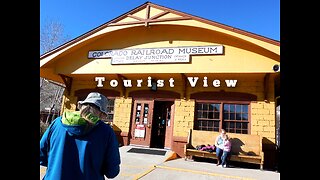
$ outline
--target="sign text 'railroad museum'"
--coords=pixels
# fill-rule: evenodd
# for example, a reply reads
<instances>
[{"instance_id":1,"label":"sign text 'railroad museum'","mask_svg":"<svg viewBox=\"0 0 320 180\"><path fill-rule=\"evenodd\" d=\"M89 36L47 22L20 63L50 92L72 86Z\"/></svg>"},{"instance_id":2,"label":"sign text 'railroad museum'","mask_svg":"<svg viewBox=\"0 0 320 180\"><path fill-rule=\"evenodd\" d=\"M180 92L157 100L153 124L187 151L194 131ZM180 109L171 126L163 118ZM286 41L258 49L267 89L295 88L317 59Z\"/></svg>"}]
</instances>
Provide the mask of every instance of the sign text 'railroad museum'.
<instances>
[{"instance_id":1,"label":"sign text 'railroad museum'","mask_svg":"<svg viewBox=\"0 0 320 180\"><path fill-rule=\"evenodd\" d=\"M111 64L138 64L161 63L181 63L190 62L190 55L219 55L223 54L223 45L218 45L216 46L197 46L179 47L157 48L151 48L129 49L105 50L89 51L88 56L89 59L96 59L111 58Z\"/></svg>"},{"instance_id":2,"label":"sign text 'railroad museum'","mask_svg":"<svg viewBox=\"0 0 320 180\"><path fill-rule=\"evenodd\" d=\"M187 77L189 83L191 87L195 87L197 85L199 77ZM104 87L103 82L106 81L105 77L95 77L95 81L97 82L97 87ZM237 82L237 80L226 80L225 79L226 87L231 88L229 87L233 88L236 86ZM215 87L220 87L221 85L221 81L217 79L216 79L212 81L210 86ZM122 80L123 86L126 87L132 87L132 80L127 80L129 79L125 80ZM165 85L165 80L161 79L157 79L156 82L157 87L164 87ZM109 85L112 87L117 87L119 83L119 81L115 79L111 79L113 80L110 80ZM205 87L209 87L208 78L206 77L204 77L202 82L202 86ZM136 82L136 87L141 87L143 82L144 82L143 79L137 79ZM147 82L147 87L152 87L152 79L149 75ZM168 79L169 87L174 87L174 79L172 78Z\"/></svg>"}]
</instances>

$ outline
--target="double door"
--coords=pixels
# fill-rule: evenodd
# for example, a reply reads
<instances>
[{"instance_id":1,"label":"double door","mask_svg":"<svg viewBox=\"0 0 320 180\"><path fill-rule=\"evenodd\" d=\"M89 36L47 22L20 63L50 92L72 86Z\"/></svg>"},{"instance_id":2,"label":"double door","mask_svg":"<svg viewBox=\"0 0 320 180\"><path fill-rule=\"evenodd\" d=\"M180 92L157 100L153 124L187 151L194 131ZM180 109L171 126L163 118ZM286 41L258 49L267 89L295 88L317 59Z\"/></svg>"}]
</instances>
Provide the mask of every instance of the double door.
<instances>
[{"instance_id":1,"label":"double door","mask_svg":"<svg viewBox=\"0 0 320 180\"><path fill-rule=\"evenodd\" d=\"M145 100L135 100L133 107L131 125L131 129L130 144L139 145L154 148L165 148L163 147L171 148L172 139L173 123L173 118L172 114L174 106L174 101L167 101Z\"/></svg>"}]
</instances>

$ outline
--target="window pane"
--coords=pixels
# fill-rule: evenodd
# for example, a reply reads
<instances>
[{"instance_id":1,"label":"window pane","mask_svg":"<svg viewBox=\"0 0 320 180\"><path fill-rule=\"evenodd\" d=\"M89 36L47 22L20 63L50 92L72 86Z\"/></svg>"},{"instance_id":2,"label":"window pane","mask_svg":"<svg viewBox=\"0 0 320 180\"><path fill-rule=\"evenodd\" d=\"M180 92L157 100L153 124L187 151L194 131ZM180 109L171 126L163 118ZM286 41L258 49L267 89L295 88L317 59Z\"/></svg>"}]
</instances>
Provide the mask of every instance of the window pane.
<instances>
[{"instance_id":1,"label":"window pane","mask_svg":"<svg viewBox=\"0 0 320 180\"><path fill-rule=\"evenodd\" d=\"M200 108L200 104L196 104L196 110L197 112Z\"/></svg>"},{"instance_id":2,"label":"window pane","mask_svg":"<svg viewBox=\"0 0 320 180\"><path fill-rule=\"evenodd\" d=\"M139 110L140 112L141 108L141 104L139 102L137 105L137 110Z\"/></svg>"},{"instance_id":3,"label":"window pane","mask_svg":"<svg viewBox=\"0 0 320 180\"><path fill-rule=\"evenodd\" d=\"M200 115L199 111L196 115L197 120L199 117L200 119Z\"/></svg>"},{"instance_id":4,"label":"window pane","mask_svg":"<svg viewBox=\"0 0 320 180\"><path fill-rule=\"evenodd\" d=\"M235 127L235 123L230 123L230 128L234 128Z\"/></svg>"},{"instance_id":5,"label":"window pane","mask_svg":"<svg viewBox=\"0 0 320 180\"><path fill-rule=\"evenodd\" d=\"M234 120L235 119L235 115L236 114L232 113L230 115L230 120Z\"/></svg>"},{"instance_id":6,"label":"window pane","mask_svg":"<svg viewBox=\"0 0 320 180\"><path fill-rule=\"evenodd\" d=\"M237 129L241 129L241 123L240 122L236 122L236 127Z\"/></svg>"},{"instance_id":7,"label":"window pane","mask_svg":"<svg viewBox=\"0 0 320 180\"><path fill-rule=\"evenodd\" d=\"M235 111L235 105L234 104L230 104L230 113L236 112Z\"/></svg>"},{"instance_id":8,"label":"window pane","mask_svg":"<svg viewBox=\"0 0 320 180\"><path fill-rule=\"evenodd\" d=\"M207 104L203 104L203 110L207 111L208 109L209 111L209 105Z\"/></svg>"},{"instance_id":9,"label":"window pane","mask_svg":"<svg viewBox=\"0 0 320 180\"><path fill-rule=\"evenodd\" d=\"M202 130L203 122L201 121L199 121L199 130Z\"/></svg>"},{"instance_id":10,"label":"window pane","mask_svg":"<svg viewBox=\"0 0 320 180\"><path fill-rule=\"evenodd\" d=\"M219 132L219 121L214 121L214 127L217 127Z\"/></svg>"},{"instance_id":11,"label":"window pane","mask_svg":"<svg viewBox=\"0 0 320 180\"><path fill-rule=\"evenodd\" d=\"M230 119L229 118L229 114L228 113L224 113L223 115L223 119L226 120Z\"/></svg>"},{"instance_id":12,"label":"window pane","mask_svg":"<svg viewBox=\"0 0 320 180\"><path fill-rule=\"evenodd\" d=\"M248 105L242 105L242 112L244 113L248 113Z\"/></svg>"},{"instance_id":13,"label":"window pane","mask_svg":"<svg viewBox=\"0 0 320 180\"><path fill-rule=\"evenodd\" d=\"M203 113L203 117L208 119L208 112L207 111Z\"/></svg>"},{"instance_id":14,"label":"window pane","mask_svg":"<svg viewBox=\"0 0 320 180\"><path fill-rule=\"evenodd\" d=\"M107 107L107 112L109 113L113 113L113 107Z\"/></svg>"},{"instance_id":15,"label":"window pane","mask_svg":"<svg viewBox=\"0 0 320 180\"><path fill-rule=\"evenodd\" d=\"M214 106L214 104L210 104L209 109L211 111L215 110L214 109L215 104Z\"/></svg>"},{"instance_id":16,"label":"window pane","mask_svg":"<svg viewBox=\"0 0 320 180\"><path fill-rule=\"evenodd\" d=\"M144 104L144 114L148 114L149 106L149 104Z\"/></svg>"},{"instance_id":17,"label":"window pane","mask_svg":"<svg viewBox=\"0 0 320 180\"><path fill-rule=\"evenodd\" d=\"M241 113L236 113L236 120L241 120Z\"/></svg>"},{"instance_id":18,"label":"window pane","mask_svg":"<svg viewBox=\"0 0 320 180\"><path fill-rule=\"evenodd\" d=\"M113 122L113 119L114 115L113 117L114 111L114 102L115 100L111 98L110 98L107 104L106 111L107 109L107 116L105 120L105 121L109 122Z\"/></svg>"},{"instance_id":19,"label":"window pane","mask_svg":"<svg viewBox=\"0 0 320 180\"><path fill-rule=\"evenodd\" d=\"M243 123L242 126L243 129L248 129L248 125L247 127L248 124L247 123Z\"/></svg>"},{"instance_id":20,"label":"window pane","mask_svg":"<svg viewBox=\"0 0 320 180\"><path fill-rule=\"evenodd\" d=\"M248 119L248 114L242 114L242 120L247 121Z\"/></svg>"},{"instance_id":21,"label":"window pane","mask_svg":"<svg viewBox=\"0 0 320 180\"><path fill-rule=\"evenodd\" d=\"M230 127L230 123L226 122L223 123L223 128L225 129L229 129Z\"/></svg>"},{"instance_id":22,"label":"window pane","mask_svg":"<svg viewBox=\"0 0 320 180\"><path fill-rule=\"evenodd\" d=\"M220 104L215 104L215 108L214 109L215 111L219 111L220 113Z\"/></svg>"},{"instance_id":23,"label":"window pane","mask_svg":"<svg viewBox=\"0 0 320 180\"><path fill-rule=\"evenodd\" d=\"M195 130L199 130L199 121L194 121L194 128Z\"/></svg>"},{"instance_id":24,"label":"window pane","mask_svg":"<svg viewBox=\"0 0 320 180\"><path fill-rule=\"evenodd\" d=\"M215 119L219 119L220 117L219 118L220 113L219 112L215 112L214 115L213 119L214 118Z\"/></svg>"},{"instance_id":25,"label":"window pane","mask_svg":"<svg viewBox=\"0 0 320 180\"><path fill-rule=\"evenodd\" d=\"M241 111L241 105L236 105L236 113L240 113Z\"/></svg>"},{"instance_id":26,"label":"window pane","mask_svg":"<svg viewBox=\"0 0 320 180\"><path fill-rule=\"evenodd\" d=\"M140 122L140 118L142 107L141 103L137 103L136 110L136 114L135 119L136 123L139 123Z\"/></svg>"},{"instance_id":27,"label":"window pane","mask_svg":"<svg viewBox=\"0 0 320 180\"><path fill-rule=\"evenodd\" d=\"M224 112L229 112L230 111L230 107L229 104L224 104Z\"/></svg>"},{"instance_id":28,"label":"window pane","mask_svg":"<svg viewBox=\"0 0 320 180\"><path fill-rule=\"evenodd\" d=\"M108 114L107 117L107 122L109 120L113 120L113 114Z\"/></svg>"},{"instance_id":29,"label":"window pane","mask_svg":"<svg viewBox=\"0 0 320 180\"><path fill-rule=\"evenodd\" d=\"M208 125L209 127L213 127L213 121L208 121Z\"/></svg>"},{"instance_id":30,"label":"window pane","mask_svg":"<svg viewBox=\"0 0 320 180\"><path fill-rule=\"evenodd\" d=\"M148 123L148 116L149 104L146 104L145 102L144 106L143 117L143 123L146 124Z\"/></svg>"},{"instance_id":31,"label":"window pane","mask_svg":"<svg viewBox=\"0 0 320 180\"><path fill-rule=\"evenodd\" d=\"M214 113L213 112L209 112L208 118L210 119L214 119Z\"/></svg>"}]
</instances>

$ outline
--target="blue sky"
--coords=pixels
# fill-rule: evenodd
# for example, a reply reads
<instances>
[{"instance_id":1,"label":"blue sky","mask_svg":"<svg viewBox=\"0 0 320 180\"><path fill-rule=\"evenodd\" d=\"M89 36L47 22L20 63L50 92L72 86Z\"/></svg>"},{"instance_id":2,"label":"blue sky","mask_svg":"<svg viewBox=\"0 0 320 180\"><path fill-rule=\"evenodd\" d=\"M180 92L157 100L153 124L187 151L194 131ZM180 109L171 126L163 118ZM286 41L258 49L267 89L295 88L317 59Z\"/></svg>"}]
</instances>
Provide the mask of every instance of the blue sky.
<instances>
[{"instance_id":1,"label":"blue sky","mask_svg":"<svg viewBox=\"0 0 320 180\"><path fill-rule=\"evenodd\" d=\"M203 18L240 29L275 40L280 40L280 0L154 0L149 2L179 11ZM142 0L40 0L40 29L46 20L54 20L59 22L63 25L65 34L72 39L77 37L113 19L141 5L148 1Z\"/></svg>"}]
</instances>

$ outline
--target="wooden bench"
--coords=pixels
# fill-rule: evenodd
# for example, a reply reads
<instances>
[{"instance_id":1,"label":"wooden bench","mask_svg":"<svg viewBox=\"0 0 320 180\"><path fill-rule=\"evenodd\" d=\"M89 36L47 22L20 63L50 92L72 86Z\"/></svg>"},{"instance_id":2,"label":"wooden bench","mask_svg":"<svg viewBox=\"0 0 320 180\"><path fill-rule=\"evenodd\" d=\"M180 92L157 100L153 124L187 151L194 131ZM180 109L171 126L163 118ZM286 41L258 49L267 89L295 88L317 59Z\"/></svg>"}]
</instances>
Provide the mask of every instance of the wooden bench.
<instances>
[{"instance_id":1,"label":"wooden bench","mask_svg":"<svg viewBox=\"0 0 320 180\"><path fill-rule=\"evenodd\" d=\"M236 133L227 133L231 140L232 145L231 152L230 161L246 162L247 163L259 164L261 169L263 169L264 159L264 154L262 150L262 136L258 135L238 134ZM213 145L215 141L215 138L221 133L210 131L192 130L190 129L187 142L184 147L185 160L192 158L192 156L207 158L217 159L215 150L214 152L205 151L194 149L198 145L209 145L207 144Z\"/></svg>"}]
</instances>

